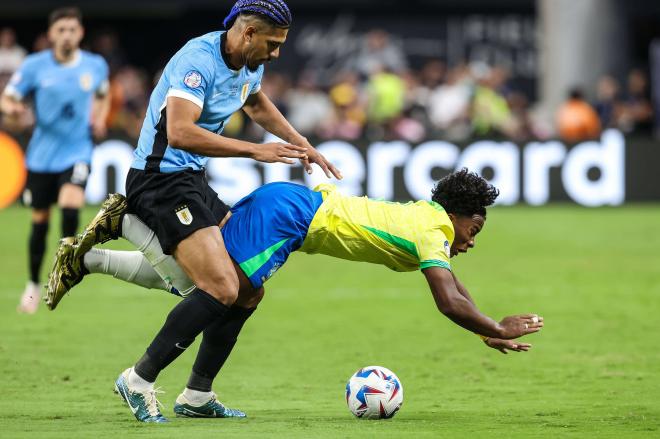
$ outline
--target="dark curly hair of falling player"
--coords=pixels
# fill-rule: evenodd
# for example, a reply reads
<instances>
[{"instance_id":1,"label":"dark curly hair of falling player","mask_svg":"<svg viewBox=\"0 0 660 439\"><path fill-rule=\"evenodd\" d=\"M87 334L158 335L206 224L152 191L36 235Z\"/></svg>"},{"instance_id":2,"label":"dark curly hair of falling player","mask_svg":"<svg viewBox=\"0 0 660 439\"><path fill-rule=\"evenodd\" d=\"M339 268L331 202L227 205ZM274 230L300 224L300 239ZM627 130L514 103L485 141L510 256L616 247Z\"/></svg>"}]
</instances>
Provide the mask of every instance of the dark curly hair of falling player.
<instances>
[{"instance_id":1,"label":"dark curly hair of falling player","mask_svg":"<svg viewBox=\"0 0 660 439\"><path fill-rule=\"evenodd\" d=\"M489 183L483 178L474 172L470 172L466 167L447 176L439 181L432 191L432 200L442 206L447 213L471 217L476 214L486 217L486 207L493 204L499 194L499 190Z\"/></svg>"}]
</instances>

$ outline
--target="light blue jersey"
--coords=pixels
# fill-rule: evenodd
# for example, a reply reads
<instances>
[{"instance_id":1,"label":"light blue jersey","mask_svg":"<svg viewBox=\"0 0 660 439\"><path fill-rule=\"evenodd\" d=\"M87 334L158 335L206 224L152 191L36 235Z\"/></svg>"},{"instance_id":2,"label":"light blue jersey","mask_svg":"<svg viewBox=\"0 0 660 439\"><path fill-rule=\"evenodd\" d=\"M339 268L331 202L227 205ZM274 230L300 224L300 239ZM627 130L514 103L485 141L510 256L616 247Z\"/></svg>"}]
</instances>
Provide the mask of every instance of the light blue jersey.
<instances>
[{"instance_id":1,"label":"light blue jersey","mask_svg":"<svg viewBox=\"0 0 660 439\"><path fill-rule=\"evenodd\" d=\"M12 77L4 93L21 100L32 95L34 100L34 109L36 120L35 128L27 150L27 168L32 172L55 173L62 172L80 162L90 163L93 145L90 126L93 99L96 94L106 94L108 85L108 67L103 57L80 50L71 62L65 64L57 62L51 49L45 50L28 56L19 69Z\"/></svg>"},{"instance_id":2,"label":"light blue jersey","mask_svg":"<svg viewBox=\"0 0 660 439\"><path fill-rule=\"evenodd\" d=\"M165 172L174 172L186 169L201 170L208 161L208 157L175 148L168 144L166 129L166 113L165 108L168 97L172 96L189 100L202 109L201 115L196 124L209 131L219 134L232 114L241 108L250 94L260 91L263 66L254 71L244 67L237 71L231 69L223 57L221 46L225 31L216 31L190 40L168 62L158 83L151 96L146 116L142 128L132 167L136 169Z\"/></svg>"}]
</instances>

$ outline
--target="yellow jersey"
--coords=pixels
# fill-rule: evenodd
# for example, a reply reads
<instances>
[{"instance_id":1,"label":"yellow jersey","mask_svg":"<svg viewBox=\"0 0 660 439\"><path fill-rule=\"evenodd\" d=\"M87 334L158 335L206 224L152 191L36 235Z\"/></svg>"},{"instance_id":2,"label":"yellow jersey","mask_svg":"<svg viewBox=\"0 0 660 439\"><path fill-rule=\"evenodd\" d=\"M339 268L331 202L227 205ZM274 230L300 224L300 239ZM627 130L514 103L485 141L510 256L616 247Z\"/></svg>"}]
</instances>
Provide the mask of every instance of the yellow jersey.
<instances>
[{"instance_id":1,"label":"yellow jersey","mask_svg":"<svg viewBox=\"0 0 660 439\"><path fill-rule=\"evenodd\" d=\"M399 203L370 199L366 197L345 196L338 192L334 185L323 184L316 187L314 191L323 193L323 201L313 218L300 251L312 254L318 253L349 260L374 263L384 265L395 271L411 271L436 266L450 270L450 248L454 238L454 228L448 215L440 205L431 201L423 201Z\"/></svg>"}]
</instances>

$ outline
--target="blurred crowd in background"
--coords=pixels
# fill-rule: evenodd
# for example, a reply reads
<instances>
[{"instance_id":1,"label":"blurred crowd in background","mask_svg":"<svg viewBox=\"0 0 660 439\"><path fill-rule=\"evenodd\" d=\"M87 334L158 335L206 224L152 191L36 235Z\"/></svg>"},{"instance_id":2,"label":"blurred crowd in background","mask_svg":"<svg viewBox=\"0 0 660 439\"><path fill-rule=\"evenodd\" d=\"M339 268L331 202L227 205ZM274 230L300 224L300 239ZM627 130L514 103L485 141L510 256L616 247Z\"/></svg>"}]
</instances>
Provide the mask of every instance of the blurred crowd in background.
<instances>
[{"instance_id":1,"label":"blurred crowd in background","mask_svg":"<svg viewBox=\"0 0 660 439\"><path fill-rule=\"evenodd\" d=\"M653 114L647 73L642 69L632 69L624 79L606 75L598 79L593 96L579 86L567 93L565 102L552 112L538 110L532 98L513 86L509 73L504 67L479 64L446 65L442 60L430 59L419 69L411 69L404 52L391 42L389 35L380 29L365 33L362 47L347 64L348 68L337 74L330 83L320 83L318 72L307 70L294 75L280 73L267 67L261 87L293 125L304 135L318 139L335 139L352 140L363 138L373 141L399 139L414 143L429 138L444 139L457 142L482 137L510 139L517 142L539 139L560 138L572 142L598 137L602 129L613 127L628 133L652 134ZM138 137L151 90L159 78L160 72L148 72L144 67L128 63L116 33L106 32L91 37L83 47L105 57L111 72L111 109L107 122L111 133L134 140ZM14 30L5 28L0 30L0 90L28 53L43 50L49 46L45 34L38 37L29 49L17 45ZM225 129L225 134L258 139L264 135L243 113L236 113Z\"/></svg>"}]
</instances>

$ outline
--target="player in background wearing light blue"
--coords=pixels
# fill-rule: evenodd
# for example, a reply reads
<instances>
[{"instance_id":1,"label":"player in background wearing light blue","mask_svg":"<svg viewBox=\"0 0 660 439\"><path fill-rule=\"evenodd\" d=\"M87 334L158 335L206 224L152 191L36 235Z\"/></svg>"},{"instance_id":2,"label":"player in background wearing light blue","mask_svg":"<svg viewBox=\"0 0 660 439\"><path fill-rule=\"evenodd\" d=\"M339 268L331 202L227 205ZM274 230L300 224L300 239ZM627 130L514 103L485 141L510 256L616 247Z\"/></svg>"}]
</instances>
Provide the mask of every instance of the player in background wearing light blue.
<instances>
[{"instance_id":1,"label":"player in background wearing light blue","mask_svg":"<svg viewBox=\"0 0 660 439\"><path fill-rule=\"evenodd\" d=\"M117 237L121 219L122 203L157 234L165 254L172 254L196 287L170 311L162 327L141 358L117 378L115 388L140 422L167 422L158 407L154 384L160 372L171 363L203 332L203 338L191 376L175 407L178 416L224 418L245 416L241 411L226 408L218 402L211 388L212 380L202 367L215 361L209 354L214 344L236 332L254 310L234 304L238 296L239 280L225 246L218 224L230 209L207 183L204 167L209 157L249 157L262 162L294 163L292 159L301 159L307 172L311 172L311 162L319 165L328 176L340 177L340 173L293 128L260 88L263 64L279 57L280 47L285 41L293 18L284 0L238 0L223 23L226 31L212 32L189 41L170 59L151 97L132 166L126 180L126 200L104 206L103 210L75 241L76 254L84 254L96 243ZM289 143L256 144L221 135L224 125L232 114L241 109L262 128ZM62 286L76 276L72 269L66 269L67 258L59 254L56 270L64 269Z\"/></svg>"},{"instance_id":2,"label":"player in background wearing light blue","mask_svg":"<svg viewBox=\"0 0 660 439\"><path fill-rule=\"evenodd\" d=\"M62 211L61 236L73 236L77 231L79 219L79 210L84 204L84 190L89 172L93 145L92 135L98 138L106 135L105 121L109 107L108 88L108 67L103 57L81 50L79 46L84 34L81 12L76 8L60 8L50 13L48 35L52 48L28 56L7 85L0 100L0 110L8 120L19 120L27 110L26 100L32 98L36 124L28 146L26 164L28 172L27 184L23 196L24 203L32 208L32 226L29 241L29 257L30 279L23 294L18 308L19 312L35 313L40 300L39 273L45 251L51 205L57 203Z\"/></svg>"}]
</instances>

